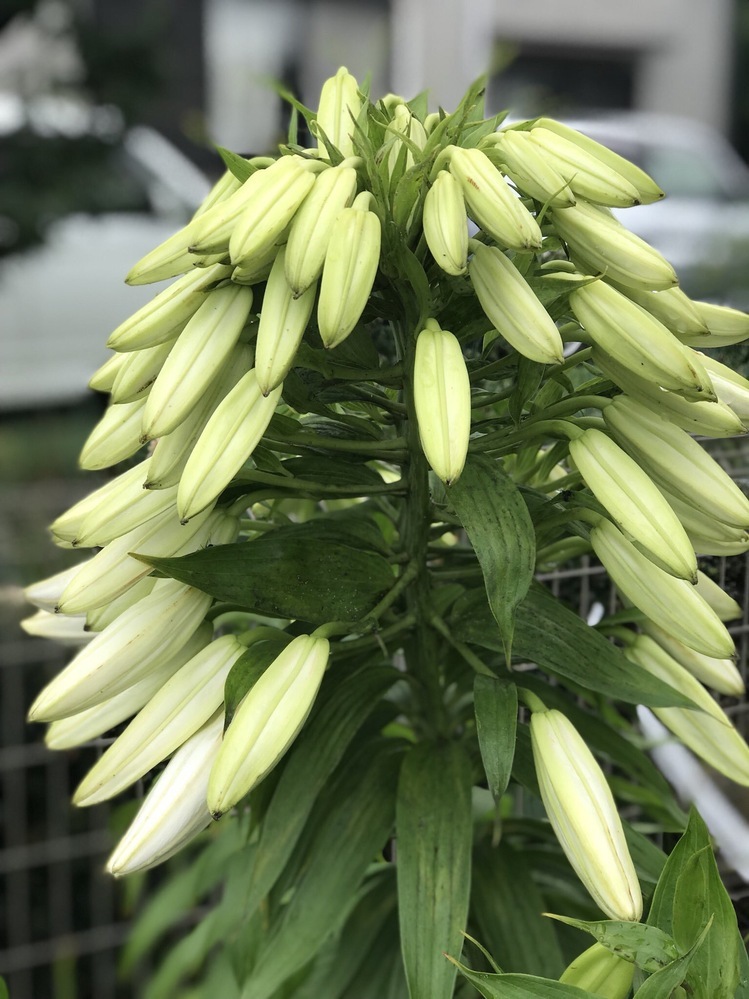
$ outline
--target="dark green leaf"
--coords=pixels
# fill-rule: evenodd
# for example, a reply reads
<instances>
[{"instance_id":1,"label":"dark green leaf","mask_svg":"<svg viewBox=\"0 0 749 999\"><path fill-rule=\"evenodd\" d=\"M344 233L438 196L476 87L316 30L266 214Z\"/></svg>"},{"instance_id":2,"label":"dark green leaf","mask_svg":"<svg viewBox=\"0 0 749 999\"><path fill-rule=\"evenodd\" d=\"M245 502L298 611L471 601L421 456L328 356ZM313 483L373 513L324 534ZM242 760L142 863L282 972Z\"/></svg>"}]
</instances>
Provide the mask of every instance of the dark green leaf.
<instances>
[{"instance_id":1,"label":"dark green leaf","mask_svg":"<svg viewBox=\"0 0 749 999\"><path fill-rule=\"evenodd\" d=\"M689 970L695 956L701 948L706 937L711 930L712 920L704 927L694 944L687 953L666 967L650 976L636 991L633 999L671 999L673 990L682 984L688 976Z\"/></svg>"},{"instance_id":2,"label":"dark green leaf","mask_svg":"<svg viewBox=\"0 0 749 999\"><path fill-rule=\"evenodd\" d=\"M483 675L476 675L474 682L474 706L478 741L489 788L497 802L506 789L511 775L516 738L518 700L516 687L514 683Z\"/></svg>"},{"instance_id":3,"label":"dark green leaf","mask_svg":"<svg viewBox=\"0 0 749 999\"><path fill-rule=\"evenodd\" d=\"M335 486L381 486L383 481L381 476L367 465L339 458L317 455L313 457L303 457L288 459L282 463L282 468L298 479L313 481Z\"/></svg>"},{"instance_id":4,"label":"dark green leaf","mask_svg":"<svg viewBox=\"0 0 749 999\"><path fill-rule=\"evenodd\" d=\"M354 736L388 689L399 678L393 669L382 667L366 667L353 671L342 680L333 670L326 676L317 699L315 709L291 752L262 823L259 849L246 906L251 912L271 889L291 855L318 796L333 771L343 758Z\"/></svg>"},{"instance_id":5,"label":"dark green leaf","mask_svg":"<svg viewBox=\"0 0 749 999\"><path fill-rule=\"evenodd\" d=\"M228 727L240 702L275 659L291 640L292 636L280 631L263 628L264 636L261 640L253 642L232 666L226 679L224 691L225 711L224 731Z\"/></svg>"},{"instance_id":6,"label":"dark green leaf","mask_svg":"<svg viewBox=\"0 0 749 999\"><path fill-rule=\"evenodd\" d=\"M295 858L294 889L286 905L280 908L250 978L243 984L242 999L268 999L286 979L309 961L328 937L336 931L351 910L366 870L387 839L393 824L394 788L401 756L383 741L378 748L370 744L346 763L332 795L317 809L312 826L314 833L308 841L302 856Z\"/></svg>"},{"instance_id":7,"label":"dark green leaf","mask_svg":"<svg viewBox=\"0 0 749 999\"><path fill-rule=\"evenodd\" d=\"M713 924L705 942L696 953L690 966L688 980L696 999L733 999L739 983L739 938L735 911L718 872L708 831L697 811L693 807L686 830L669 857L657 886L647 921L672 934L682 949L691 946L697 934L708 919L712 918Z\"/></svg>"},{"instance_id":8,"label":"dark green leaf","mask_svg":"<svg viewBox=\"0 0 749 999\"><path fill-rule=\"evenodd\" d=\"M386 560L378 554L342 542L334 536L336 528L343 533L341 526L321 528L322 520L306 524L279 528L250 542L217 546L177 558L142 557L144 561L172 577L206 592L218 599L239 605L255 613L277 618L295 619L317 625L336 620L358 620L366 616L394 583L393 572Z\"/></svg>"},{"instance_id":9,"label":"dark green leaf","mask_svg":"<svg viewBox=\"0 0 749 999\"><path fill-rule=\"evenodd\" d=\"M509 400L509 412L515 424L518 424L527 402L535 396L543 379L545 365L532 361L520 355L518 360L515 386Z\"/></svg>"},{"instance_id":10,"label":"dark green leaf","mask_svg":"<svg viewBox=\"0 0 749 999\"><path fill-rule=\"evenodd\" d=\"M473 971L455 961L456 966L464 977L487 999L590 999L591 994L586 990L545 978L513 973L500 975Z\"/></svg>"},{"instance_id":11,"label":"dark green leaf","mask_svg":"<svg viewBox=\"0 0 749 999\"><path fill-rule=\"evenodd\" d=\"M533 871L522 850L517 850L504 841L494 848L485 843L474 851L472 895L472 912L477 921L482 941L501 968L510 971L529 971L545 977L558 977L566 966L556 937L556 929L553 923L542 915L545 904L533 878Z\"/></svg>"},{"instance_id":12,"label":"dark green leaf","mask_svg":"<svg viewBox=\"0 0 749 999\"><path fill-rule=\"evenodd\" d=\"M543 669L567 678L591 690L631 703L652 706L688 706L692 703L680 693L628 660L622 652L539 584L533 583L526 598L517 609L513 653L517 662L533 662ZM474 592L455 603L452 616L453 632L457 639L501 652L503 646L482 594Z\"/></svg>"},{"instance_id":13,"label":"dark green leaf","mask_svg":"<svg viewBox=\"0 0 749 999\"><path fill-rule=\"evenodd\" d=\"M654 926L641 923L617 920L604 920L588 921L549 913L552 918L589 933L600 943L613 953L636 965L647 972L655 972L673 962L681 955L673 938L668 934Z\"/></svg>"},{"instance_id":14,"label":"dark green leaf","mask_svg":"<svg viewBox=\"0 0 749 999\"><path fill-rule=\"evenodd\" d=\"M397 792L397 864L399 915L403 958L410 995L416 999L451 999L456 971L443 956L445 952L459 953L468 918L472 829L471 804L471 767L464 750L458 743L439 743L423 742L414 747L404 760Z\"/></svg>"},{"instance_id":15,"label":"dark green leaf","mask_svg":"<svg viewBox=\"0 0 749 999\"><path fill-rule=\"evenodd\" d=\"M245 158L221 146L215 146L216 149L227 168L231 171L234 176L243 183L255 172L257 171L258 167L251 163Z\"/></svg>"},{"instance_id":16,"label":"dark green leaf","mask_svg":"<svg viewBox=\"0 0 749 999\"><path fill-rule=\"evenodd\" d=\"M517 607L527 594L535 569L535 535L528 510L517 487L498 462L470 455L457 482L446 487L448 498L455 509L475 551L483 573L489 604L496 621L508 663L511 653Z\"/></svg>"}]
</instances>

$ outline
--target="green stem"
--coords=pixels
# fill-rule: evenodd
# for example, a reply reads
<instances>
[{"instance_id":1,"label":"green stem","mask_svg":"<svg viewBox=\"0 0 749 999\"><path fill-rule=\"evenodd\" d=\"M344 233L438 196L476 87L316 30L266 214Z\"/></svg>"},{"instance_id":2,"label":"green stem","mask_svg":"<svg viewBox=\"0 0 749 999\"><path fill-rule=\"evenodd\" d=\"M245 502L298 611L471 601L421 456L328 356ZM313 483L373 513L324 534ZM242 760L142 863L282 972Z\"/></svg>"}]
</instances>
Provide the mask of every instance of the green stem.
<instances>
[{"instance_id":1,"label":"green stem","mask_svg":"<svg viewBox=\"0 0 749 999\"><path fill-rule=\"evenodd\" d=\"M480 674L494 677L495 673L485 665L481 659L464 643L459 641L453 637L447 624L437 615L433 615L430 622L433 628L447 640L451 647L455 649L469 666L476 672Z\"/></svg>"}]
</instances>

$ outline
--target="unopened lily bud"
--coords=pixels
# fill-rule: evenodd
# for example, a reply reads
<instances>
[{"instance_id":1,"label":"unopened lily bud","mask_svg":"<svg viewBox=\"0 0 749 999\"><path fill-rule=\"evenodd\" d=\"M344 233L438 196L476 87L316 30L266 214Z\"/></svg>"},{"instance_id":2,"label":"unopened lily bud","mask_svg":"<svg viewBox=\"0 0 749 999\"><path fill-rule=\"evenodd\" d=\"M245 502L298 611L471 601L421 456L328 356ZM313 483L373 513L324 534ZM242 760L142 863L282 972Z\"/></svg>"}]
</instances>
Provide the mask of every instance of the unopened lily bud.
<instances>
[{"instance_id":1,"label":"unopened lily bud","mask_svg":"<svg viewBox=\"0 0 749 999\"><path fill-rule=\"evenodd\" d=\"M542 238L541 231L535 219L512 190L503 176L483 151L477 148L466 149L456 146L450 148L450 172L460 183L471 216L478 225L492 236L504 247L519 250L537 249L541 246Z\"/></svg>"},{"instance_id":2,"label":"unopened lily bud","mask_svg":"<svg viewBox=\"0 0 749 999\"><path fill-rule=\"evenodd\" d=\"M602 519L590 532L591 544L615 585L627 599L658 625L698 652L718 658L730 658L735 650L732 638L714 612L692 584L686 580L676 578L657 566L633 546L611 521Z\"/></svg>"},{"instance_id":3,"label":"unopened lily bud","mask_svg":"<svg viewBox=\"0 0 749 999\"><path fill-rule=\"evenodd\" d=\"M740 697L745 693L745 685L733 658L720 659L703 655L691 649L650 621L641 622L642 629L665 651L684 667L690 674L703 683L726 696Z\"/></svg>"},{"instance_id":4,"label":"unopened lily bud","mask_svg":"<svg viewBox=\"0 0 749 999\"><path fill-rule=\"evenodd\" d=\"M697 709L674 707L650 708L660 721L693 753L734 782L743 786L749 786L749 748L726 714L699 681L649 636L641 634L625 651L626 657L687 696L697 705Z\"/></svg>"},{"instance_id":5,"label":"unopened lily bud","mask_svg":"<svg viewBox=\"0 0 749 999\"><path fill-rule=\"evenodd\" d=\"M358 116L362 106L362 100L358 92L358 84L354 76L349 73L346 67L340 67L336 74L323 84L318 105L317 122L330 143L338 149L345 158L354 155L354 123ZM328 150L321 136L317 142L318 151L321 156L328 157Z\"/></svg>"},{"instance_id":6,"label":"unopened lily bud","mask_svg":"<svg viewBox=\"0 0 749 999\"><path fill-rule=\"evenodd\" d=\"M565 854L588 891L604 913L614 919L639 920L642 913L642 895L613 796L603 773L581 736L561 711L533 711L530 723L531 739L535 766L542 798L550 821Z\"/></svg>"},{"instance_id":7,"label":"unopened lily bud","mask_svg":"<svg viewBox=\"0 0 749 999\"><path fill-rule=\"evenodd\" d=\"M728 622L741 619L743 615L743 609L740 603L723 590L717 583L703 572L698 570L697 577L696 590L708 604L721 621Z\"/></svg>"},{"instance_id":8,"label":"unopened lily bud","mask_svg":"<svg viewBox=\"0 0 749 999\"><path fill-rule=\"evenodd\" d=\"M626 999L630 994L635 968L634 964L625 960L601 944L597 942L573 960L560 977L559 981L565 984L574 986L603 999Z\"/></svg>"},{"instance_id":9,"label":"unopened lily bud","mask_svg":"<svg viewBox=\"0 0 749 999\"><path fill-rule=\"evenodd\" d=\"M119 877L156 866L171 857L210 824L211 817L206 804L206 792L209 774L220 744L223 725L223 712L221 712L182 746L174 755L160 777L147 796L130 826L107 862L107 870L115 876Z\"/></svg>"},{"instance_id":10,"label":"unopened lily bud","mask_svg":"<svg viewBox=\"0 0 749 999\"><path fill-rule=\"evenodd\" d=\"M312 707L326 668L329 654L328 639L301 634L293 640L268 667L239 705L225 734L223 742L212 770L208 787L208 808L216 818L231 808L264 778L282 757L298 734Z\"/></svg>"},{"instance_id":11,"label":"unopened lily bud","mask_svg":"<svg viewBox=\"0 0 749 999\"><path fill-rule=\"evenodd\" d=\"M425 197L423 213L423 226L426 242L436 262L446 273L458 276L467 272L468 230L465 203L460 185L449 172L443 170L438 173L437 177Z\"/></svg>"}]
</instances>

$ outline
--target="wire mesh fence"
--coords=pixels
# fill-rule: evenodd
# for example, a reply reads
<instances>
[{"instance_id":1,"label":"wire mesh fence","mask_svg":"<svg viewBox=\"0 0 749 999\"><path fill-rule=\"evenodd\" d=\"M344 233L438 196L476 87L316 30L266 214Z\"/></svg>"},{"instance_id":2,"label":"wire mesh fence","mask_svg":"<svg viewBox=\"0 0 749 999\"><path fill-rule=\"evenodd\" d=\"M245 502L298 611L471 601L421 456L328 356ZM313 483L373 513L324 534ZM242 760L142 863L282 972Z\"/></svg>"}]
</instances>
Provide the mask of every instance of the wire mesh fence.
<instances>
[{"instance_id":1,"label":"wire mesh fence","mask_svg":"<svg viewBox=\"0 0 749 999\"><path fill-rule=\"evenodd\" d=\"M115 840L120 805L103 805L75 810L70 803L72 791L106 741L63 754L45 749L42 728L25 724L26 710L38 691L69 659L69 650L23 633L18 622L32 611L23 600L22 586L80 561L81 555L55 548L46 537L45 525L92 487L91 477L17 482L0 491L0 782L2 786L0 857L0 972L7 978L12 999L135 999L148 969L130 982L118 981L116 952L127 935L132 890L115 883L104 872L104 862ZM597 601L608 611L616 607L616 596L601 568L584 557L575 566L539 577L557 595L586 615ZM739 667L746 680L749 657L749 555L728 560L708 559L702 567L744 607L743 618L729 626L737 643ZM749 479L749 450L723 441L716 456L738 480ZM726 705L740 729L747 735L749 704L745 701ZM728 871L728 881L740 911L747 903L744 879ZM733 794L738 810L749 816L749 804Z\"/></svg>"}]
</instances>

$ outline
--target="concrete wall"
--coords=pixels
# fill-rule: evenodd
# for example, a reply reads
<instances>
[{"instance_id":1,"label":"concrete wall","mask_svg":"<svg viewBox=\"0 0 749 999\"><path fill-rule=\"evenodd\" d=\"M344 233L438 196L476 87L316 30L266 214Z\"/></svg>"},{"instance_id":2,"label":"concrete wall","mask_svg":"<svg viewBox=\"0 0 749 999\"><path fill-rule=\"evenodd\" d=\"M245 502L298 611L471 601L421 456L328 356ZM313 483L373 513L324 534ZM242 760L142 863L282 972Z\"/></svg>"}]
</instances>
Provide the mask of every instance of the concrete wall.
<instances>
[{"instance_id":1,"label":"concrete wall","mask_svg":"<svg viewBox=\"0 0 749 999\"><path fill-rule=\"evenodd\" d=\"M619 48L636 54L635 105L638 109L688 115L717 125L722 130L727 126L731 69L733 0L563 0L442 0L433 8L429 0L392 0L392 83L395 90L409 95L427 86L432 90L435 105L453 106L471 80L488 69L496 42L550 44L560 48L605 46L608 50Z\"/></svg>"}]
</instances>

